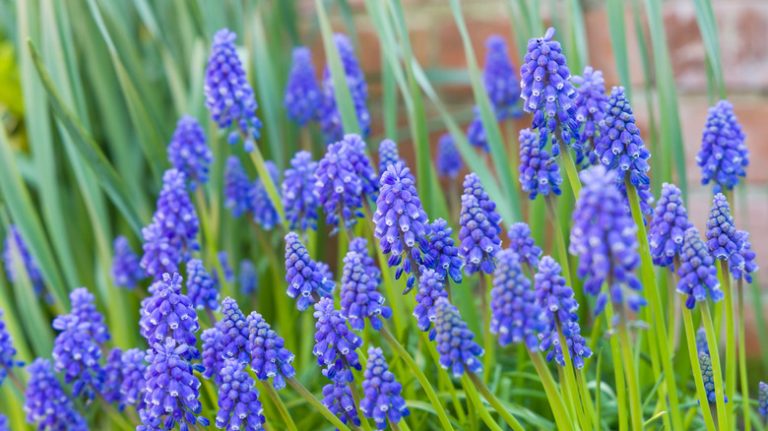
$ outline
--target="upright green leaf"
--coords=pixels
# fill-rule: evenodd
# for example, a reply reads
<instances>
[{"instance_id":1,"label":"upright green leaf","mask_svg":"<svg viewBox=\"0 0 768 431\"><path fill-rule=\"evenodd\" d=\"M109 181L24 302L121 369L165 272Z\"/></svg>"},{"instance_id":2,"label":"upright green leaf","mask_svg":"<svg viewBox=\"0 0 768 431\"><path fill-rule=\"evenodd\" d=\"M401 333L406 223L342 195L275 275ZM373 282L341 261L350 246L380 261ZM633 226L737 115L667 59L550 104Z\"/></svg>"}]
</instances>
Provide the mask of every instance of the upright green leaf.
<instances>
[{"instance_id":1,"label":"upright green leaf","mask_svg":"<svg viewBox=\"0 0 768 431\"><path fill-rule=\"evenodd\" d=\"M611 42L616 63L617 70L621 84L625 89L625 93L628 100L632 100L631 93L632 89L629 68L624 20L625 13L624 6L624 0L607 0L608 23Z\"/></svg>"},{"instance_id":2,"label":"upright green leaf","mask_svg":"<svg viewBox=\"0 0 768 431\"><path fill-rule=\"evenodd\" d=\"M710 0L694 0L697 21L707 57L706 65L708 69L708 77L710 81L709 86L714 89L710 98L710 104L714 104L714 99L718 97L722 99L726 97L726 91L723 74L720 51L718 31L711 2Z\"/></svg>"}]
</instances>

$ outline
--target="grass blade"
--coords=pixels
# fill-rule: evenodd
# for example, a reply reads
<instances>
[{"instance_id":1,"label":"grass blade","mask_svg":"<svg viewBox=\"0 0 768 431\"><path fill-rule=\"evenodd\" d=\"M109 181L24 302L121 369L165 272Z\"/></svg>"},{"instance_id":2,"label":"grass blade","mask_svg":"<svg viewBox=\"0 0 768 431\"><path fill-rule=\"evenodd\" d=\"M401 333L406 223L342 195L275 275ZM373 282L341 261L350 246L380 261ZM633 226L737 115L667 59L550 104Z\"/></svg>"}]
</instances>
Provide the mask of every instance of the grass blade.
<instances>
[{"instance_id":1,"label":"grass blade","mask_svg":"<svg viewBox=\"0 0 768 431\"><path fill-rule=\"evenodd\" d=\"M608 0L607 5L608 23L610 35L614 56L616 60L616 66L621 84L624 88L628 100L632 101L631 92L632 88L628 60L628 53L624 21L625 12L624 5L624 0Z\"/></svg>"}]
</instances>

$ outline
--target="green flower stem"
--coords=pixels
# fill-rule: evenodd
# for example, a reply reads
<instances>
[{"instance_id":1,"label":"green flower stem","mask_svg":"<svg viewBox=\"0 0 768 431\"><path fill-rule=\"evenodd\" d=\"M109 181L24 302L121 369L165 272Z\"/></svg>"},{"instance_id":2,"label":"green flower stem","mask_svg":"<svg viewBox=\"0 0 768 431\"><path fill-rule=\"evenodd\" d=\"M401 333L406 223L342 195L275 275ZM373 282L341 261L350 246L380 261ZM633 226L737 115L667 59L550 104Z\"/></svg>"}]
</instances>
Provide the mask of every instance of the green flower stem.
<instances>
[{"instance_id":1,"label":"green flower stem","mask_svg":"<svg viewBox=\"0 0 768 431\"><path fill-rule=\"evenodd\" d=\"M283 419L285 423L286 428L290 431L297 431L298 429L294 421L280 397L276 390L272 386L269 382L264 382L260 385L262 388L262 392L265 392L272 402L273 405Z\"/></svg>"},{"instance_id":2,"label":"green flower stem","mask_svg":"<svg viewBox=\"0 0 768 431\"><path fill-rule=\"evenodd\" d=\"M627 176L625 180L625 185L633 219L637 228L637 235L641 260L640 273L642 284L649 300L649 306L647 311L652 319L649 330L654 332L654 337L659 347L658 352L661 362L661 367L665 381L668 406L668 411L672 419L673 429L683 429L682 414L679 404L675 372L672 362L672 355L666 333L666 324L664 318L664 309L660 299L655 273L651 256L645 224L641 210L637 192ZM657 380L660 376L654 376Z\"/></svg>"},{"instance_id":3,"label":"green flower stem","mask_svg":"<svg viewBox=\"0 0 768 431\"><path fill-rule=\"evenodd\" d=\"M491 293L492 279L490 275L485 274L480 279L484 319L483 322L483 340L485 353L484 357L483 376L484 382L488 382L493 369L493 366L496 362L496 346L494 342L494 338L490 328L491 316Z\"/></svg>"},{"instance_id":4,"label":"green flower stem","mask_svg":"<svg viewBox=\"0 0 768 431\"><path fill-rule=\"evenodd\" d=\"M721 430L727 430L731 429L728 424L729 423L725 403L722 373L722 369L720 364L719 349L715 330L710 311L706 302L700 305L702 320L706 333L707 342L710 349L710 356L714 377L718 427Z\"/></svg>"},{"instance_id":5,"label":"green flower stem","mask_svg":"<svg viewBox=\"0 0 768 431\"><path fill-rule=\"evenodd\" d=\"M113 405L105 400L103 396L99 396L99 400L102 407L107 412L110 419L114 421L123 431L131 431L135 429L135 425L130 423Z\"/></svg>"},{"instance_id":6,"label":"green flower stem","mask_svg":"<svg viewBox=\"0 0 768 431\"><path fill-rule=\"evenodd\" d=\"M466 374L462 376L462 384L465 390L467 397L475 408L475 410L485 424L493 431L503 431L499 425L491 416L487 409L483 404L478 395L473 385L473 383ZM477 377L478 381L482 384L481 378Z\"/></svg>"},{"instance_id":7,"label":"green flower stem","mask_svg":"<svg viewBox=\"0 0 768 431\"><path fill-rule=\"evenodd\" d=\"M316 409L314 410L322 415L332 424L341 431L350 431L350 428L347 426L324 405L298 381L294 378L287 378L286 380L289 385L303 398Z\"/></svg>"},{"instance_id":8,"label":"green flower stem","mask_svg":"<svg viewBox=\"0 0 768 431\"><path fill-rule=\"evenodd\" d=\"M569 256L567 250L566 242L561 224L562 217L558 215L556 207L555 199L553 195L547 195L545 199L547 209L550 220L554 224L553 229L560 262L562 266L564 275L568 286L575 286L572 282L572 274L570 269ZM586 306L584 301L578 302Z\"/></svg>"},{"instance_id":9,"label":"green flower stem","mask_svg":"<svg viewBox=\"0 0 768 431\"><path fill-rule=\"evenodd\" d=\"M508 411L496 396L492 393L478 376L470 371L466 371L465 375L474 385L463 385L467 393L478 391L511 428L516 431L523 431L524 429L514 416ZM481 412L486 409L480 409Z\"/></svg>"},{"instance_id":10,"label":"green flower stem","mask_svg":"<svg viewBox=\"0 0 768 431\"><path fill-rule=\"evenodd\" d=\"M677 303L676 286L674 275L674 269L670 269L666 271L666 286L661 286L669 292L668 308L667 319L669 323L668 339L673 343L673 350L676 350L679 344L679 338L680 320L678 313L679 308ZM676 264L673 268L677 268Z\"/></svg>"},{"instance_id":11,"label":"green flower stem","mask_svg":"<svg viewBox=\"0 0 768 431\"><path fill-rule=\"evenodd\" d=\"M249 154L268 195L272 203L278 214L284 230L287 233L290 229L287 221L285 218L284 208L275 184L266 167L265 162L259 147L255 142L254 149Z\"/></svg>"},{"instance_id":12,"label":"green flower stem","mask_svg":"<svg viewBox=\"0 0 768 431\"><path fill-rule=\"evenodd\" d=\"M610 336L609 340L611 351L611 355L614 366L614 382L617 395L617 405L619 420L619 431L627 431L628 427L627 400L627 388L625 384L624 369L624 365L618 340L616 336ZM606 319L606 324L608 327L613 320L613 311L612 304L608 303L605 308ZM630 364L625 365L630 367Z\"/></svg>"},{"instance_id":13,"label":"green flower stem","mask_svg":"<svg viewBox=\"0 0 768 431\"><path fill-rule=\"evenodd\" d=\"M444 430L454 430L451 424L447 414L434 389L425 375L413 358L408 352L391 333L385 325L380 332L387 342L393 349L408 365L414 374L427 395L433 407Z\"/></svg>"},{"instance_id":14,"label":"green flower stem","mask_svg":"<svg viewBox=\"0 0 768 431\"><path fill-rule=\"evenodd\" d=\"M459 398L450 376L445 369L440 366L437 367L437 372L439 384L446 388L451 395L451 399L458 421L463 424L467 420L462 403ZM439 365L439 355L434 344L430 341L426 332L420 332L420 336L422 344L426 348L434 363Z\"/></svg>"},{"instance_id":15,"label":"green flower stem","mask_svg":"<svg viewBox=\"0 0 768 431\"><path fill-rule=\"evenodd\" d=\"M577 169L575 163L571 154L571 150L566 146L561 152L563 158L563 162L564 168L573 192L574 199L578 199L581 189L581 185Z\"/></svg>"},{"instance_id":16,"label":"green flower stem","mask_svg":"<svg viewBox=\"0 0 768 431\"><path fill-rule=\"evenodd\" d=\"M716 431L715 425L710 408L710 405L706 393L700 371L700 366L698 358L698 352L696 344L696 337L691 312L683 303L681 306L684 328L686 336L690 365L693 370L693 379L695 383L698 400L707 431Z\"/></svg>"},{"instance_id":17,"label":"green flower stem","mask_svg":"<svg viewBox=\"0 0 768 431\"><path fill-rule=\"evenodd\" d=\"M740 278L737 282L738 313L740 317L738 324L738 361L740 377L740 386L741 390L744 428L745 431L751 431L751 426L750 417L751 411L749 403L749 390L747 373L746 354L745 312L744 303L743 281Z\"/></svg>"},{"instance_id":18,"label":"green flower stem","mask_svg":"<svg viewBox=\"0 0 768 431\"><path fill-rule=\"evenodd\" d=\"M566 409L563 399L549 370L539 352L533 352L528 349L528 354L535 369L541 380L547 396L548 402L553 414L558 430L565 431L571 431L574 429L572 425L573 421L570 417Z\"/></svg>"},{"instance_id":19,"label":"green flower stem","mask_svg":"<svg viewBox=\"0 0 768 431\"><path fill-rule=\"evenodd\" d=\"M637 369L632 352L632 346L625 316L621 316L618 328L619 343L621 348L622 359L625 366L625 373L629 395L632 430L641 430L643 422L643 414L641 406L639 386L637 380Z\"/></svg>"},{"instance_id":20,"label":"green flower stem","mask_svg":"<svg viewBox=\"0 0 768 431\"><path fill-rule=\"evenodd\" d=\"M575 378L575 372L569 348L558 321L557 329L559 340L564 358L564 367L565 385L567 388L567 394L571 397L577 419L582 428L586 430L593 428L590 420L590 416L585 410L584 402L581 398L581 392Z\"/></svg>"},{"instance_id":21,"label":"green flower stem","mask_svg":"<svg viewBox=\"0 0 768 431\"><path fill-rule=\"evenodd\" d=\"M736 386L737 385L736 376L737 363L735 339L737 336L734 324L734 306L733 297L735 293L731 281L730 273L726 260L719 260L720 268L721 284L723 289L724 295L725 342L726 346L724 364L726 365L725 370L725 392L728 399L730 400L734 399ZM729 422L735 425L734 408L734 402L726 403L726 410ZM743 315L741 315L739 320L743 320Z\"/></svg>"}]
</instances>

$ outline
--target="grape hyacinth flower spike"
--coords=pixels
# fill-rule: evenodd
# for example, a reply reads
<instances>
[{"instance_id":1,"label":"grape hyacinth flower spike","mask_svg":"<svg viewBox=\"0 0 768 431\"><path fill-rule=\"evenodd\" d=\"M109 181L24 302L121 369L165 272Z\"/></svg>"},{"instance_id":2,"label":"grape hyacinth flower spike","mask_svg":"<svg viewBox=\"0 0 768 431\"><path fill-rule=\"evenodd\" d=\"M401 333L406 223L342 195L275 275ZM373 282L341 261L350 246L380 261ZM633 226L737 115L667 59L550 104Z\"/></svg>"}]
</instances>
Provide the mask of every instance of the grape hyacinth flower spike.
<instances>
[{"instance_id":1,"label":"grape hyacinth flower spike","mask_svg":"<svg viewBox=\"0 0 768 431\"><path fill-rule=\"evenodd\" d=\"M45 294L45 289L43 277L38 265L29 250L21 234L15 225L10 225L5 240L3 257L6 271L9 281L15 283L21 280L21 275L18 273L17 268L24 270L36 294L41 295ZM17 255L19 260L16 259Z\"/></svg>"},{"instance_id":2,"label":"grape hyacinth flower spike","mask_svg":"<svg viewBox=\"0 0 768 431\"><path fill-rule=\"evenodd\" d=\"M25 394L24 410L27 422L31 424L37 424L38 430L59 430L84 431L88 429L86 421L75 408L69 397L61 386L53 370L49 360L42 358L38 358L27 367L29 378Z\"/></svg>"},{"instance_id":3,"label":"grape hyacinth flower spike","mask_svg":"<svg viewBox=\"0 0 768 431\"><path fill-rule=\"evenodd\" d=\"M101 394L106 402L118 405L119 410L123 410L124 406L121 401L120 386L122 379L122 359L123 351L116 347L109 351L104 367L104 371L105 377L103 387Z\"/></svg>"},{"instance_id":4,"label":"grape hyacinth flower spike","mask_svg":"<svg viewBox=\"0 0 768 431\"><path fill-rule=\"evenodd\" d=\"M375 201L378 195L380 177L379 177L366 153L366 144L359 134L346 134L343 139L343 157L347 158L351 163L356 174L362 180L362 190L363 198L367 198Z\"/></svg>"},{"instance_id":5,"label":"grape hyacinth flower spike","mask_svg":"<svg viewBox=\"0 0 768 431\"><path fill-rule=\"evenodd\" d=\"M252 211L253 212L252 185L245 171L238 158L234 156L230 156L227 160L224 176L224 191L225 205L232 213L233 217L237 218Z\"/></svg>"},{"instance_id":6,"label":"grape hyacinth flower spike","mask_svg":"<svg viewBox=\"0 0 768 431\"><path fill-rule=\"evenodd\" d=\"M216 255L222 271L223 275L223 279L228 283L233 282L235 276L234 271L230 264L229 259L229 254L225 251L219 251ZM218 274L215 275L218 276Z\"/></svg>"},{"instance_id":7,"label":"grape hyacinth flower spike","mask_svg":"<svg viewBox=\"0 0 768 431\"><path fill-rule=\"evenodd\" d=\"M746 168L749 163L749 152L745 143L746 136L734 113L732 103L722 100L709 109L707 120L703 130L702 145L696 159L702 170L702 184L707 185L712 183L714 192L718 193L733 189L746 174Z\"/></svg>"},{"instance_id":8,"label":"grape hyacinth flower spike","mask_svg":"<svg viewBox=\"0 0 768 431\"><path fill-rule=\"evenodd\" d=\"M468 276L480 271L491 275L495 267L495 255L500 249L501 241L499 237L501 230L499 225L501 218L497 212L495 203L489 198L476 174L472 173L465 177L460 216L459 221L460 225L459 238L460 242L459 255L465 262L464 270Z\"/></svg>"},{"instance_id":9,"label":"grape hyacinth flower spike","mask_svg":"<svg viewBox=\"0 0 768 431\"><path fill-rule=\"evenodd\" d=\"M295 371L292 365L295 356L284 347L284 340L275 332L261 315L253 311L247 318L248 326L248 336L247 349L251 358L250 365L259 380L273 379L272 385L275 389L279 390L285 387L285 380L295 377Z\"/></svg>"},{"instance_id":10,"label":"grape hyacinth flower spike","mask_svg":"<svg viewBox=\"0 0 768 431\"><path fill-rule=\"evenodd\" d=\"M233 124L237 128L229 134L228 140L230 144L236 144L241 138L244 142L244 148L248 153L255 148L255 141L259 139L262 125L256 114L257 106L253 90L248 80L243 66L238 56L235 44L236 34L227 29L221 29L214 36L211 52L206 69L204 87L206 105L212 118L221 129L229 129Z\"/></svg>"},{"instance_id":11,"label":"grape hyacinth flower spike","mask_svg":"<svg viewBox=\"0 0 768 431\"><path fill-rule=\"evenodd\" d=\"M364 267L366 272L377 287L381 282L382 275L380 270L376 265L376 261L370 254L368 250L368 243L366 239L362 237L355 237L350 240L349 245L349 252L354 252L359 254L361 258L361 262Z\"/></svg>"},{"instance_id":12,"label":"grape hyacinth flower spike","mask_svg":"<svg viewBox=\"0 0 768 431\"><path fill-rule=\"evenodd\" d=\"M489 145L487 138L487 135L483 124L481 115L478 107L474 107L472 120L468 126L466 133L468 141L471 145L487 153L491 151Z\"/></svg>"},{"instance_id":13,"label":"grape hyacinth flower spike","mask_svg":"<svg viewBox=\"0 0 768 431\"><path fill-rule=\"evenodd\" d=\"M360 426L361 422L355 406L355 401L350 387L347 382L339 381L334 381L323 387L323 405L325 406L345 424L352 424L356 426Z\"/></svg>"},{"instance_id":14,"label":"grape hyacinth flower spike","mask_svg":"<svg viewBox=\"0 0 768 431\"><path fill-rule=\"evenodd\" d=\"M571 82L576 85L576 96L574 101L576 109L576 119L579 123L581 128L580 134L581 146L590 164L594 165L600 163L594 151L600 128L600 123L608 110L608 98L605 92L605 86L602 72L594 69L590 66L586 66L581 76L572 76Z\"/></svg>"},{"instance_id":15,"label":"grape hyacinth flower spike","mask_svg":"<svg viewBox=\"0 0 768 431\"><path fill-rule=\"evenodd\" d=\"M292 52L292 61L284 96L284 104L288 118L302 128L317 118L318 111L323 101L323 96L316 79L314 67L312 63L311 52L307 47L300 46L294 48Z\"/></svg>"},{"instance_id":16,"label":"grape hyacinth flower spike","mask_svg":"<svg viewBox=\"0 0 768 431\"><path fill-rule=\"evenodd\" d=\"M263 414L263 408L259 398L259 393L252 378L245 369L247 364L229 359L221 370L221 380L218 390L218 400L219 410L216 416L215 423L217 428L229 430L260 431L264 429L265 418Z\"/></svg>"},{"instance_id":17,"label":"grape hyacinth flower spike","mask_svg":"<svg viewBox=\"0 0 768 431\"><path fill-rule=\"evenodd\" d=\"M527 265L532 273L538 265L542 254L542 249L537 246L531 235L530 227L525 223L519 222L511 225L507 231L510 244L509 249L517 254L521 264Z\"/></svg>"},{"instance_id":18,"label":"grape hyacinth flower spike","mask_svg":"<svg viewBox=\"0 0 768 431\"><path fill-rule=\"evenodd\" d=\"M445 133L439 139L437 153L435 161L437 172L440 177L454 179L458 176L463 166L462 158L455 145L452 135Z\"/></svg>"},{"instance_id":19,"label":"grape hyacinth flower spike","mask_svg":"<svg viewBox=\"0 0 768 431\"><path fill-rule=\"evenodd\" d=\"M422 331L429 331L433 322L435 321L436 317L435 307L440 298L448 298L448 293L445 286L445 282L434 269L424 269L421 274L418 285L418 290L415 296L416 305L413 312L414 317L416 317L418 328Z\"/></svg>"},{"instance_id":20,"label":"grape hyacinth flower spike","mask_svg":"<svg viewBox=\"0 0 768 431\"><path fill-rule=\"evenodd\" d=\"M454 242L452 236L452 229L444 219L439 218L430 224L431 235L429 239L428 252L431 262L430 266L434 269L439 277L447 282L449 278L456 283L461 283L462 279L462 260L459 256L459 251Z\"/></svg>"},{"instance_id":21,"label":"grape hyacinth flower spike","mask_svg":"<svg viewBox=\"0 0 768 431\"><path fill-rule=\"evenodd\" d=\"M649 243L654 264L663 267L669 267L674 263L674 259L680 256L682 250L685 231L692 226L682 199L681 190L674 185L665 182L662 186L661 196L658 201L649 227Z\"/></svg>"},{"instance_id":22,"label":"grape hyacinth flower spike","mask_svg":"<svg viewBox=\"0 0 768 431\"><path fill-rule=\"evenodd\" d=\"M147 341L150 347L159 348L166 344L168 337L180 346L187 346L184 350L179 352L186 359L193 359L198 357L199 353L195 347L196 343L195 333L199 330L198 318L191 300L181 292L182 278L177 274L164 274L161 280L157 281L150 288L151 295L142 301L140 313L140 333Z\"/></svg>"},{"instance_id":23,"label":"grape hyacinth flower spike","mask_svg":"<svg viewBox=\"0 0 768 431\"><path fill-rule=\"evenodd\" d=\"M13 344L12 338L8 332L4 321L2 308L0 310L0 386L2 384L9 373L13 371L13 368L22 366L24 362L17 361L15 358L17 352Z\"/></svg>"},{"instance_id":24,"label":"grape hyacinth flower spike","mask_svg":"<svg viewBox=\"0 0 768 431\"><path fill-rule=\"evenodd\" d=\"M121 359L122 367L122 379L120 383L120 388L121 404L136 406L137 410L141 410L144 406L143 401L143 393L146 386L145 373L147 367L146 358L146 352L139 349L130 349L123 352Z\"/></svg>"},{"instance_id":25,"label":"grape hyacinth flower spike","mask_svg":"<svg viewBox=\"0 0 768 431\"><path fill-rule=\"evenodd\" d=\"M768 384L760 380L758 387L758 411L763 418L768 417Z\"/></svg>"},{"instance_id":26,"label":"grape hyacinth flower spike","mask_svg":"<svg viewBox=\"0 0 768 431\"><path fill-rule=\"evenodd\" d=\"M687 296L686 307L692 310L697 302L705 301L709 297L712 301L717 302L723 299L724 295L720 287L715 266L715 259L709 252L706 245L701 239L697 228L691 227L685 232L683 245L681 253L681 264L677 271L679 278L677 288L678 292Z\"/></svg>"},{"instance_id":27,"label":"grape hyacinth flower spike","mask_svg":"<svg viewBox=\"0 0 768 431\"><path fill-rule=\"evenodd\" d=\"M305 231L310 228L316 230L317 224L319 201L314 191L315 177L315 172L317 168L317 162L313 161L311 153L307 151L298 151L291 161L291 167L285 171L282 187L282 197L285 216L289 223L290 229Z\"/></svg>"},{"instance_id":28,"label":"grape hyacinth flower spike","mask_svg":"<svg viewBox=\"0 0 768 431\"><path fill-rule=\"evenodd\" d=\"M419 198L414 178L409 169L402 161L388 167L381 177L380 193L376 203L377 208L373 216L373 220L375 227L374 233L380 244L382 253L389 256L388 266L396 268L395 278L399 279L404 273L408 276L404 293L410 291L414 285L417 271L427 258L428 243L427 238L430 227L426 213Z\"/></svg>"},{"instance_id":29,"label":"grape hyacinth flower spike","mask_svg":"<svg viewBox=\"0 0 768 431\"><path fill-rule=\"evenodd\" d=\"M490 101L498 119L501 120L519 117L522 113L518 103L520 98L521 88L515 69L509 57L507 45L502 36L492 34L486 41L486 54L483 75L485 87Z\"/></svg>"},{"instance_id":30,"label":"grape hyacinth flower spike","mask_svg":"<svg viewBox=\"0 0 768 431\"><path fill-rule=\"evenodd\" d=\"M307 250L296 233L290 232L285 236L285 257L286 279L288 286L287 293L289 297L296 299L296 306L299 311L305 310L312 304L316 302L322 297L327 297L331 295L335 285L332 278L329 278L318 269L318 264L311 259Z\"/></svg>"},{"instance_id":31,"label":"grape hyacinth flower spike","mask_svg":"<svg viewBox=\"0 0 768 431\"><path fill-rule=\"evenodd\" d=\"M350 228L356 223L356 219L363 216L362 210L363 202L363 180L357 174L355 167L348 157L345 140L329 144L325 154L319 163L315 175L315 193L326 215L326 224L335 227L342 223L345 228Z\"/></svg>"},{"instance_id":32,"label":"grape hyacinth flower spike","mask_svg":"<svg viewBox=\"0 0 768 431\"><path fill-rule=\"evenodd\" d=\"M538 337L539 332L544 328L544 314L536 299L536 294L531 288L531 284L527 277L523 274L518 256L514 251L508 249L500 251L497 255L498 262L494 274L490 306L491 310L490 331L498 337L499 345L504 346L522 343L531 351L537 351L539 342Z\"/></svg>"},{"instance_id":33,"label":"grape hyacinth flower spike","mask_svg":"<svg viewBox=\"0 0 768 431\"><path fill-rule=\"evenodd\" d=\"M347 325L347 321L339 310L334 309L333 299L324 298L315 304L314 316L316 320L315 344L313 348L313 353L317 358L318 365L324 367L322 373L331 380L349 382L353 381L352 368L359 370L362 368L357 354L356 349L362 346L362 339L351 331Z\"/></svg>"},{"instance_id":34,"label":"grape hyacinth flower spike","mask_svg":"<svg viewBox=\"0 0 768 431\"><path fill-rule=\"evenodd\" d=\"M698 361L699 363L701 376L706 394L707 400L711 403L715 403L717 399L716 394L715 383L712 364L710 354L703 352L698 352ZM725 395L725 402L728 403L728 397Z\"/></svg>"},{"instance_id":35,"label":"grape hyacinth flower spike","mask_svg":"<svg viewBox=\"0 0 768 431\"><path fill-rule=\"evenodd\" d=\"M140 280L145 277L144 272L140 265L139 257L133 251L127 239L123 236L117 236L113 243L113 259L111 271L112 279L116 286L128 289L134 289Z\"/></svg>"},{"instance_id":36,"label":"grape hyacinth flower spike","mask_svg":"<svg viewBox=\"0 0 768 431\"><path fill-rule=\"evenodd\" d=\"M368 361L364 375L363 388L364 395L360 403L360 409L366 417L373 419L378 429L385 429L388 421L393 424L397 424L404 417L410 414L402 395L402 385L396 381L394 374L390 371L381 349L371 346L368 350Z\"/></svg>"},{"instance_id":37,"label":"grape hyacinth flower spike","mask_svg":"<svg viewBox=\"0 0 768 431\"><path fill-rule=\"evenodd\" d=\"M199 259L191 259L187 264L187 280L186 284L187 290L187 295L196 309L205 309L213 311L218 310L219 288L217 279L209 274L203 265L203 262Z\"/></svg>"},{"instance_id":38,"label":"grape hyacinth flower spike","mask_svg":"<svg viewBox=\"0 0 768 431\"><path fill-rule=\"evenodd\" d=\"M265 230L270 230L276 225L280 224L280 217L268 194L265 186L261 178L257 178L250 190L251 194L253 213L253 218L256 223ZM266 161L265 166L273 184L280 184L279 178L280 174L276 165L271 161Z\"/></svg>"},{"instance_id":39,"label":"grape hyacinth flower spike","mask_svg":"<svg viewBox=\"0 0 768 431\"><path fill-rule=\"evenodd\" d=\"M436 341L441 367L450 370L455 377L461 377L465 371L477 373L482 371L482 364L478 357L483 356L483 350L474 340L474 334L468 329L467 325L462 319L458 309L445 298L439 298L435 306L435 324L430 333L430 338Z\"/></svg>"},{"instance_id":40,"label":"grape hyacinth flower spike","mask_svg":"<svg viewBox=\"0 0 768 431\"><path fill-rule=\"evenodd\" d=\"M207 146L205 132L195 118L190 116L183 116L178 122L174 133L167 149L169 161L173 167L184 174L192 190L198 185L208 183L209 171L213 158L212 150Z\"/></svg>"},{"instance_id":41,"label":"grape hyacinth flower spike","mask_svg":"<svg viewBox=\"0 0 768 431\"><path fill-rule=\"evenodd\" d=\"M258 290L258 276L254 263L247 259L243 259L240 263L238 278L241 294L245 296L253 295Z\"/></svg>"},{"instance_id":42,"label":"grape hyacinth flower spike","mask_svg":"<svg viewBox=\"0 0 768 431\"><path fill-rule=\"evenodd\" d=\"M528 193L529 199L533 200L539 195L545 196L561 194L562 179L559 166L555 158L556 154L554 146L552 156L546 150L546 135L537 133L528 129L522 129L519 135L520 145L519 178L523 191Z\"/></svg>"},{"instance_id":43,"label":"grape hyacinth flower spike","mask_svg":"<svg viewBox=\"0 0 768 431\"><path fill-rule=\"evenodd\" d=\"M378 150L379 156L379 172L382 173L386 170L389 165L394 164L400 160L397 144L393 140L389 139L385 139L380 142Z\"/></svg>"},{"instance_id":44,"label":"grape hyacinth flower spike","mask_svg":"<svg viewBox=\"0 0 768 431\"><path fill-rule=\"evenodd\" d=\"M349 251L344 258L344 263L340 293L340 302L342 315L346 318L353 330L360 331L364 330L366 318L370 323L371 327L375 330L380 330L383 325L383 319L389 319L393 312L388 306L384 305L385 299L379 290L379 280L371 278L371 270L365 266L365 256L353 251Z\"/></svg>"},{"instance_id":45,"label":"grape hyacinth flower spike","mask_svg":"<svg viewBox=\"0 0 768 431\"><path fill-rule=\"evenodd\" d=\"M743 268L736 266L730 266L729 270L735 279L739 280L743 279L748 283L752 283L753 279L752 274L759 269L756 263L755 264L756 255L752 248L748 233L744 231L739 231L740 236L741 248L739 252L743 261Z\"/></svg>"},{"instance_id":46,"label":"grape hyacinth flower spike","mask_svg":"<svg viewBox=\"0 0 768 431\"><path fill-rule=\"evenodd\" d=\"M728 265L729 269L732 268L739 270L743 269L745 265L744 258L740 252L743 247L743 236L741 232L736 229L727 199L723 194L719 193L714 196L712 205L706 225L706 241L709 252L717 260L725 261Z\"/></svg>"}]
</instances>

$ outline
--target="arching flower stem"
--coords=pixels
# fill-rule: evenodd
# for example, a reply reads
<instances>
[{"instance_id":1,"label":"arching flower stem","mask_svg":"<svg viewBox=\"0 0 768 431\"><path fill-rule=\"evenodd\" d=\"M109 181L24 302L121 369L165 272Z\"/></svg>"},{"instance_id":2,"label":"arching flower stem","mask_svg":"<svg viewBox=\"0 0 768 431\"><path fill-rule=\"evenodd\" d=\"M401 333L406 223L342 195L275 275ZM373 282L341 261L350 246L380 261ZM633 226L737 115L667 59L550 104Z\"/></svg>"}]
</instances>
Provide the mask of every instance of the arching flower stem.
<instances>
[{"instance_id":1,"label":"arching flower stem","mask_svg":"<svg viewBox=\"0 0 768 431\"><path fill-rule=\"evenodd\" d=\"M485 352L484 356L483 373L483 378L484 382L488 382L493 370L493 366L496 362L496 343L490 328L491 324L491 291L493 284L493 276L489 274L484 274L480 280L482 297L483 317L483 348Z\"/></svg>"},{"instance_id":2,"label":"arching flower stem","mask_svg":"<svg viewBox=\"0 0 768 431\"><path fill-rule=\"evenodd\" d=\"M576 375L578 372L574 369L570 351L568 347L566 339L561 328L560 322L556 323L559 340L562 347L561 350L563 354L565 365L563 370L565 377L565 384L568 388L568 395L571 399L579 423L583 429L592 429L591 415L587 408L587 401L582 396L583 392L576 381Z\"/></svg>"},{"instance_id":3,"label":"arching flower stem","mask_svg":"<svg viewBox=\"0 0 768 431\"><path fill-rule=\"evenodd\" d=\"M746 355L746 335L745 331L744 304L743 279L739 278L737 282L737 296L739 314L738 331L738 363L740 379L741 396L745 401L742 402L743 416L745 431L751 431L750 415L751 411L749 400L749 390L747 374Z\"/></svg>"},{"instance_id":4,"label":"arching flower stem","mask_svg":"<svg viewBox=\"0 0 768 431\"><path fill-rule=\"evenodd\" d=\"M476 398L478 391L502 418L509 427L516 431L523 431L524 429L521 425L495 395L490 391L481 378L472 372L467 370L462 379L463 386L468 395L472 393ZM477 402L477 406L481 413L486 410L482 403ZM470 382L473 384L468 384Z\"/></svg>"},{"instance_id":5,"label":"arching flower stem","mask_svg":"<svg viewBox=\"0 0 768 431\"><path fill-rule=\"evenodd\" d=\"M736 364L737 364L735 339L737 335L734 320L733 298L734 292L727 260L719 260L720 271L718 271L718 275L722 289L724 293L724 301L725 341L725 356L724 363L729 365L725 370L725 391L727 399L734 399L736 383ZM735 421L734 412L734 403L730 403L726 405L729 422ZM718 322L715 330L720 330L722 322ZM743 314L742 317L738 320L743 320Z\"/></svg>"},{"instance_id":6,"label":"arching flower stem","mask_svg":"<svg viewBox=\"0 0 768 431\"><path fill-rule=\"evenodd\" d=\"M688 353L692 370L700 370L698 356L698 352L696 344L696 333L693 322L691 310L688 309L685 304L681 304L681 308L684 327L686 335ZM707 431L716 431L717 429L712 416L703 381L698 375L694 375L693 379L695 383L697 396L699 404Z\"/></svg>"},{"instance_id":7,"label":"arching flower stem","mask_svg":"<svg viewBox=\"0 0 768 431\"><path fill-rule=\"evenodd\" d=\"M559 391L549 369L544 360L539 352L533 352L523 347L528 353L530 359L535 368L547 395L548 402L552 410L557 429L565 431L573 431L572 425L573 421L568 412L565 406L562 396Z\"/></svg>"},{"instance_id":8,"label":"arching flower stem","mask_svg":"<svg viewBox=\"0 0 768 431\"><path fill-rule=\"evenodd\" d=\"M350 427L346 425L336 416L319 400L297 380L292 377L286 379L286 382L303 398L311 405L332 424L341 431L350 431Z\"/></svg>"},{"instance_id":9,"label":"arching flower stem","mask_svg":"<svg viewBox=\"0 0 768 431\"><path fill-rule=\"evenodd\" d=\"M700 306L702 318L702 322L705 328L707 343L711 347L710 355L714 377L716 400L718 427L720 429L730 429L729 420L725 404L725 395L723 391L723 379L719 353L717 348L718 344L714 325L709 308L706 303Z\"/></svg>"},{"instance_id":10,"label":"arching flower stem","mask_svg":"<svg viewBox=\"0 0 768 431\"><path fill-rule=\"evenodd\" d=\"M247 367L249 373L259 386L262 393L265 393L272 403L280 416L285 422L286 429L293 431L297 431L298 429L287 408L272 385L271 383L260 381L250 367Z\"/></svg>"}]
</instances>

